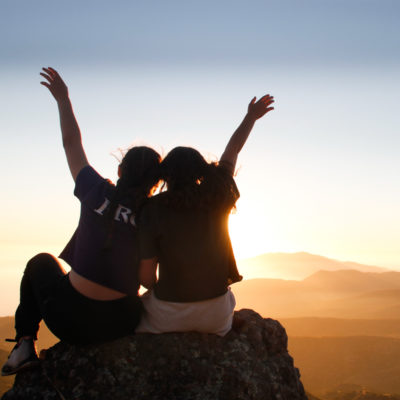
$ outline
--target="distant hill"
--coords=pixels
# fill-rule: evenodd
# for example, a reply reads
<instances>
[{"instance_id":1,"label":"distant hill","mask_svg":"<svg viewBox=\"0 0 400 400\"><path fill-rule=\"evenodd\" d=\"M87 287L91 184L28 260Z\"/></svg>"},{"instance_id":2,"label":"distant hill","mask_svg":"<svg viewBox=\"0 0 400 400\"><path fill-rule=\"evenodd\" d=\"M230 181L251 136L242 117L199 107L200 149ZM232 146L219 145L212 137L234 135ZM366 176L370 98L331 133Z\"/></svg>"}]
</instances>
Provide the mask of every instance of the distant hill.
<instances>
[{"instance_id":1,"label":"distant hill","mask_svg":"<svg viewBox=\"0 0 400 400\"><path fill-rule=\"evenodd\" d=\"M314 314L319 316L336 317L340 315L344 318L372 318L379 319L392 318L397 319L400 315L400 289L396 290L386 290L370 292L360 295L345 298L337 300L324 301L320 303L319 310Z\"/></svg>"},{"instance_id":2,"label":"distant hill","mask_svg":"<svg viewBox=\"0 0 400 400\"><path fill-rule=\"evenodd\" d=\"M232 286L237 302L237 308L253 308L266 317L280 318L311 317L351 318L376 319L398 319L400 315L400 272L363 272L351 270L341 270L337 271L320 271L301 281L291 281L276 279L261 279L245 280Z\"/></svg>"},{"instance_id":3,"label":"distant hill","mask_svg":"<svg viewBox=\"0 0 400 400\"><path fill-rule=\"evenodd\" d=\"M332 318L310 317L297 318L280 319L280 323L284 326L289 337L337 337L360 336L373 336L400 338L400 319L374 320L376 319L346 319Z\"/></svg>"},{"instance_id":4,"label":"distant hill","mask_svg":"<svg viewBox=\"0 0 400 400\"><path fill-rule=\"evenodd\" d=\"M363 293L371 291L390 290L395 290L400 288L400 272L391 271L389 272L363 272L356 270L345 270L329 271L321 270L304 279L302 284L309 287L310 289L314 287L318 289L323 288L327 291L333 291L337 293Z\"/></svg>"},{"instance_id":5,"label":"distant hill","mask_svg":"<svg viewBox=\"0 0 400 400\"><path fill-rule=\"evenodd\" d=\"M255 277L277 279L302 280L316 272L321 270L332 271L347 269L355 270L363 272L383 272L389 270L376 266L372 266L360 264L353 262L347 262L339 261L324 257L303 252L296 253L268 253L255 257L242 260L238 260L238 264L240 271L243 275L251 278Z\"/></svg>"},{"instance_id":6,"label":"distant hill","mask_svg":"<svg viewBox=\"0 0 400 400\"><path fill-rule=\"evenodd\" d=\"M359 385L370 392L400 394L400 339L354 336L356 337L330 338L307 338L289 337L289 350L295 361L296 367L300 368L303 383L308 391L324 399L323 393L330 391L335 391L339 384Z\"/></svg>"}]
</instances>

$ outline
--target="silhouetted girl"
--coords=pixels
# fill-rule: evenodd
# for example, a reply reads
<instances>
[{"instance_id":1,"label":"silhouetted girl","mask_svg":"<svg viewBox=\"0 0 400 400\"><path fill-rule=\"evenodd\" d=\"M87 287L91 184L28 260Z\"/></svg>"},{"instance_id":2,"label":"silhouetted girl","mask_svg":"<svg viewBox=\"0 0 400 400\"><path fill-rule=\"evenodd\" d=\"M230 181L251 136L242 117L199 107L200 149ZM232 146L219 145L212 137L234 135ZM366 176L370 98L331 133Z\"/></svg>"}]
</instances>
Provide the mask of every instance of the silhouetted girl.
<instances>
[{"instance_id":1,"label":"silhouetted girl","mask_svg":"<svg viewBox=\"0 0 400 400\"><path fill-rule=\"evenodd\" d=\"M153 289L142 296L145 312L137 331L155 333L179 331L198 331L224 335L231 329L235 299L228 286L241 280L234 257L228 232L228 217L238 198L239 194L232 176L234 171L238 154L246 141L256 120L272 109L273 98L267 94L257 102L254 97L248 107L248 113L230 140L218 163L207 163L198 151L187 147L178 147L172 150L161 163L161 174L167 185L167 190L149 200L142 210L139 227L141 264L140 271L140 281L145 287ZM157 280L156 274L157 266L159 275Z\"/></svg>"},{"instance_id":2,"label":"silhouetted girl","mask_svg":"<svg viewBox=\"0 0 400 400\"><path fill-rule=\"evenodd\" d=\"M69 99L67 87L57 72L51 68L43 68L42 76L47 80L41 84L48 88L58 103L63 143L69 167L75 183L75 194L81 202L81 212L77 230L60 256L71 265L72 271L67 275L55 257L45 253L37 255L28 262L21 283L20 303L15 316L16 338L17 343L2 370L3 375L13 374L38 362L34 343L42 318L57 337L68 342L80 344L109 340L134 332L140 318L142 307L137 294L139 286L138 273L139 256L135 216L156 183L160 157L154 150L146 147L134 147L127 152L118 169L119 179L116 186L102 177L89 165L82 145L80 131Z\"/></svg>"}]
</instances>

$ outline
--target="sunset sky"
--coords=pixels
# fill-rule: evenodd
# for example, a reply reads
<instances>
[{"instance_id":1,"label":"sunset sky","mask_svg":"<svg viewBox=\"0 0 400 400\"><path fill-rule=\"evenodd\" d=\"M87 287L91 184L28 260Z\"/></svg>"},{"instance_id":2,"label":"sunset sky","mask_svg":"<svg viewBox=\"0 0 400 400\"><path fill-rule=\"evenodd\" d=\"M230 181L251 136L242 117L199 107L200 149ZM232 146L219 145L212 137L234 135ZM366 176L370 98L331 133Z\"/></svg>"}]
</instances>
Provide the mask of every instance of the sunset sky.
<instances>
[{"instance_id":1,"label":"sunset sky","mask_svg":"<svg viewBox=\"0 0 400 400\"><path fill-rule=\"evenodd\" d=\"M387 267L400 270L400 113L398 109L400 102L400 2L393 0L220 1L74 1L53 1L3 0L0 4L0 138L2 181L1 199L0 270L1 315L11 314L17 303L19 282L26 261L41 250L58 254L76 228L80 203L72 196L73 188L61 143L56 102L40 83L41 66L52 66L58 70L68 85L89 161L103 176L115 180L118 161L110 154L133 144L149 144L165 154L176 145L190 145L215 160L220 156L228 139L243 117L250 99L268 93L275 95L275 110L259 121L239 158L237 180L241 194L236 214L231 217L231 234L236 257L243 258L267 252L287 252L304 251L337 259Z\"/></svg>"}]
</instances>

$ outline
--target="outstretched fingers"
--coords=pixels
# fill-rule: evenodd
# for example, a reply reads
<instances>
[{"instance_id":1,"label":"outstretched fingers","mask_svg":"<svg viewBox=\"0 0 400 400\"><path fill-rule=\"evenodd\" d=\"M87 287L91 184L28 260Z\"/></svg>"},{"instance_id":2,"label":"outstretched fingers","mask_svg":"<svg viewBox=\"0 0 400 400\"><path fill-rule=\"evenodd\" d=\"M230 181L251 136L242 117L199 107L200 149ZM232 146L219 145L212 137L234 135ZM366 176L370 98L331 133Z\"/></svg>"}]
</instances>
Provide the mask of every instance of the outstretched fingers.
<instances>
[{"instance_id":1,"label":"outstretched fingers","mask_svg":"<svg viewBox=\"0 0 400 400\"><path fill-rule=\"evenodd\" d=\"M270 107L274 102L274 97L268 94L263 96L257 101L255 101L255 96L252 100L249 105L248 111L251 116L256 119L260 118L270 111L274 109L274 107Z\"/></svg>"},{"instance_id":2,"label":"outstretched fingers","mask_svg":"<svg viewBox=\"0 0 400 400\"><path fill-rule=\"evenodd\" d=\"M68 96L68 89L64 82L56 70L50 67L43 67L40 75L46 80L39 82L44 86L48 88L56 100L57 101L65 100Z\"/></svg>"},{"instance_id":3,"label":"outstretched fingers","mask_svg":"<svg viewBox=\"0 0 400 400\"><path fill-rule=\"evenodd\" d=\"M46 74L42 72L40 72L40 75L46 79L49 83L52 83L53 82L53 78L47 74Z\"/></svg>"},{"instance_id":4,"label":"outstretched fingers","mask_svg":"<svg viewBox=\"0 0 400 400\"><path fill-rule=\"evenodd\" d=\"M263 104L265 108L265 111L266 113L274 109L274 107L269 107L270 105L274 103L274 97L269 95L265 95L267 96L263 96L260 100Z\"/></svg>"},{"instance_id":5,"label":"outstretched fingers","mask_svg":"<svg viewBox=\"0 0 400 400\"><path fill-rule=\"evenodd\" d=\"M48 88L49 90L50 88L51 87L49 83L42 81L41 80L40 84Z\"/></svg>"},{"instance_id":6,"label":"outstretched fingers","mask_svg":"<svg viewBox=\"0 0 400 400\"><path fill-rule=\"evenodd\" d=\"M51 76L53 76L57 73L56 72L53 68L49 67L45 68L47 67L44 67L41 69Z\"/></svg>"},{"instance_id":7,"label":"outstretched fingers","mask_svg":"<svg viewBox=\"0 0 400 400\"><path fill-rule=\"evenodd\" d=\"M44 67L41 69L45 72L40 72L40 75L44 77L45 79L51 83L55 80L62 80L60 76L56 70L51 67L46 68Z\"/></svg>"},{"instance_id":8,"label":"outstretched fingers","mask_svg":"<svg viewBox=\"0 0 400 400\"><path fill-rule=\"evenodd\" d=\"M60 76L58 72L53 68L52 67L48 67L47 70L49 70L53 76L61 78L60 77Z\"/></svg>"},{"instance_id":9,"label":"outstretched fingers","mask_svg":"<svg viewBox=\"0 0 400 400\"><path fill-rule=\"evenodd\" d=\"M269 105L273 103L274 101L274 97L269 95L268 93L267 95L263 96L259 101L265 104L265 105Z\"/></svg>"}]
</instances>

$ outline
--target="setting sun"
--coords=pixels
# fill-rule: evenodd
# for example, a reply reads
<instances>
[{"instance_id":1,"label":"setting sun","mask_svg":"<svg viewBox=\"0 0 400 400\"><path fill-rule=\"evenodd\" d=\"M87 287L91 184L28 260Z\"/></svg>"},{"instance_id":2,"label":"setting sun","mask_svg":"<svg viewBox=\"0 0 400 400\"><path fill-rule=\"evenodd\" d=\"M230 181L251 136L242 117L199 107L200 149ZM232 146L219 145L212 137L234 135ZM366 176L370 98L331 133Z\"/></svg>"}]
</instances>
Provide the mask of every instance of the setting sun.
<instances>
[{"instance_id":1,"label":"setting sun","mask_svg":"<svg viewBox=\"0 0 400 400\"><path fill-rule=\"evenodd\" d=\"M238 210L230 215L229 224L229 231L234 252L236 259L242 259L252 257L264 253L278 251L291 251L292 249L285 248L284 243L278 242L276 232L279 228L265 222L265 220L260 218L260 210L249 206L245 208L243 204L239 203Z\"/></svg>"}]
</instances>

